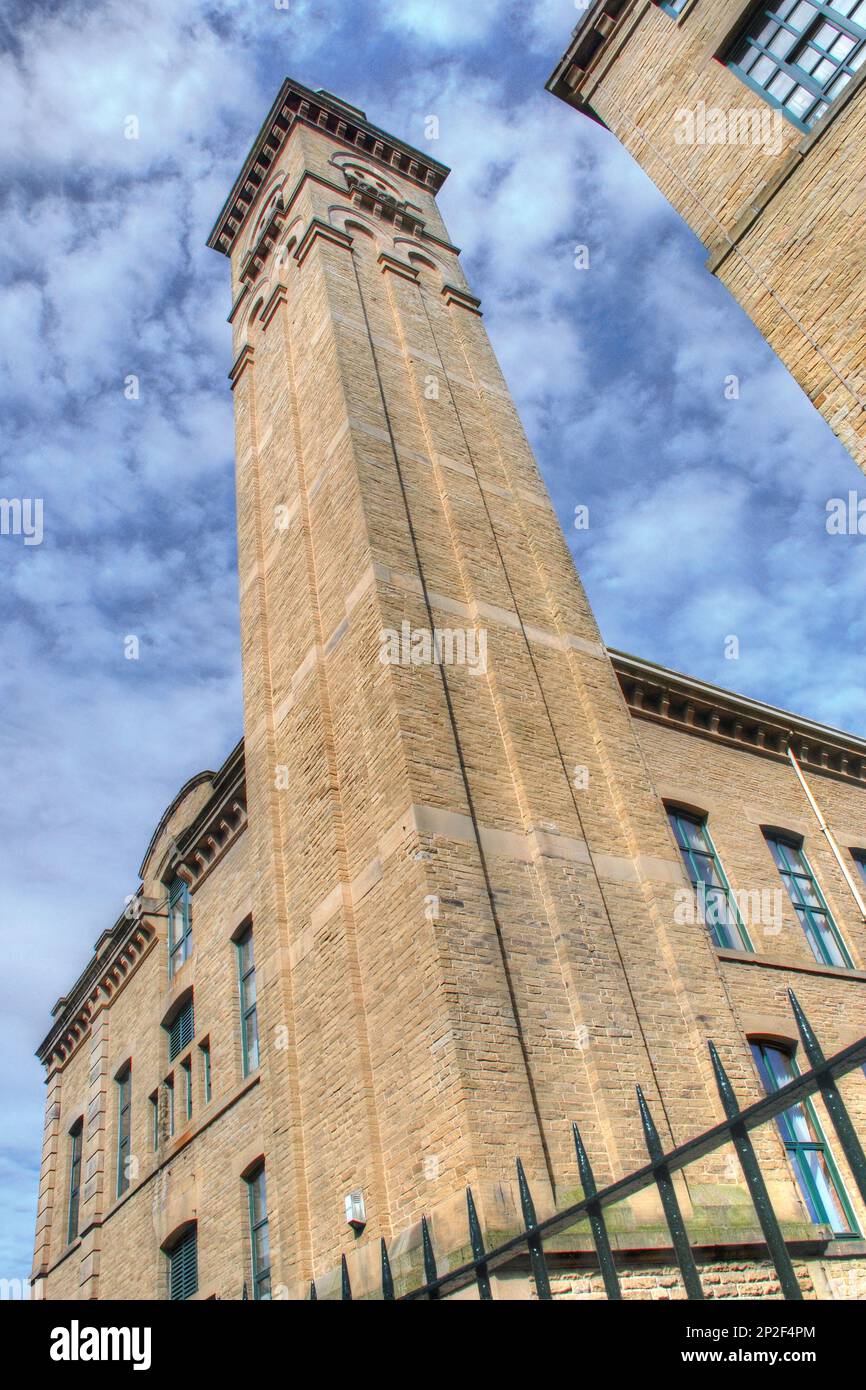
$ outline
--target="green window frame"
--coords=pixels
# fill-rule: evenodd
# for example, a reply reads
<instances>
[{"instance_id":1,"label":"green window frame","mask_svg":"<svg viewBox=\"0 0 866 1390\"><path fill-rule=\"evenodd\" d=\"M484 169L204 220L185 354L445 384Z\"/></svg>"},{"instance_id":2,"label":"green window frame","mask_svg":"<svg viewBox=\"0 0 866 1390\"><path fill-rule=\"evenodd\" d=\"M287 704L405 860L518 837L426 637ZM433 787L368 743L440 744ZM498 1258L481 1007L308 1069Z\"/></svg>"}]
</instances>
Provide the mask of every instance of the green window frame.
<instances>
[{"instance_id":1,"label":"green window frame","mask_svg":"<svg viewBox=\"0 0 866 1390\"><path fill-rule=\"evenodd\" d=\"M173 1062L176 1058L193 1040L195 1030L193 997L191 996L180 1009L176 1015L168 1030L169 1036L169 1061Z\"/></svg>"},{"instance_id":2,"label":"green window frame","mask_svg":"<svg viewBox=\"0 0 866 1390\"><path fill-rule=\"evenodd\" d=\"M672 18L678 18L690 0L658 0L659 7Z\"/></svg>"},{"instance_id":3,"label":"green window frame","mask_svg":"<svg viewBox=\"0 0 866 1390\"><path fill-rule=\"evenodd\" d=\"M706 817L672 807L666 811L688 877L697 896L703 919L717 947L753 952L754 948L710 834Z\"/></svg>"},{"instance_id":4,"label":"green window frame","mask_svg":"<svg viewBox=\"0 0 866 1390\"><path fill-rule=\"evenodd\" d=\"M243 1069L243 1077L247 1076L259 1066L259 1043L257 1017L256 984L252 926L250 924L237 939L236 944L238 963Z\"/></svg>"},{"instance_id":5,"label":"green window frame","mask_svg":"<svg viewBox=\"0 0 866 1390\"><path fill-rule=\"evenodd\" d=\"M866 58L866 0L772 0L753 12L725 57L726 65L748 86L800 130L809 131L854 78Z\"/></svg>"},{"instance_id":6,"label":"green window frame","mask_svg":"<svg viewBox=\"0 0 866 1390\"><path fill-rule=\"evenodd\" d=\"M159 1093L157 1089L149 1098L151 1109L151 1121L152 1143L154 1152L158 1151L160 1138L159 1101Z\"/></svg>"},{"instance_id":7,"label":"green window frame","mask_svg":"<svg viewBox=\"0 0 866 1390\"><path fill-rule=\"evenodd\" d=\"M69 1132L70 1144L70 1176L68 1210L67 1243L70 1243L77 1238L79 1231L79 1217L83 1128L83 1117L72 1126Z\"/></svg>"},{"instance_id":8,"label":"green window frame","mask_svg":"<svg viewBox=\"0 0 866 1390\"><path fill-rule=\"evenodd\" d=\"M184 879L177 878L169 885L168 894L168 966L170 979L190 955L192 948L192 919L189 886Z\"/></svg>"},{"instance_id":9,"label":"green window frame","mask_svg":"<svg viewBox=\"0 0 866 1390\"><path fill-rule=\"evenodd\" d=\"M853 964L801 843L778 833L765 831L765 838L816 961L822 964L851 969Z\"/></svg>"},{"instance_id":10,"label":"green window frame","mask_svg":"<svg viewBox=\"0 0 866 1390\"><path fill-rule=\"evenodd\" d=\"M253 1298L257 1300L271 1300L271 1278L265 1168L262 1162L246 1179L248 1192Z\"/></svg>"},{"instance_id":11,"label":"green window frame","mask_svg":"<svg viewBox=\"0 0 866 1390\"><path fill-rule=\"evenodd\" d=\"M188 1057L182 1061L180 1065L183 1075L185 1116L188 1121L192 1118L193 1110L193 1095L192 1064L191 1057Z\"/></svg>"},{"instance_id":12,"label":"green window frame","mask_svg":"<svg viewBox=\"0 0 866 1390\"><path fill-rule=\"evenodd\" d=\"M166 1078L164 1083L166 1098L166 1102L168 1129L168 1133L170 1138L174 1136L175 1130L175 1109L174 1078L172 1074Z\"/></svg>"},{"instance_id":13,"label":"green window frame","mask_svg":"<svg viewBox=\"0 0 866 1390\"><path fill-rule=\"evenodd\" d=\"M829 1225L838 1238L858 1238L860 1233L854 1214L830 1147L827 1142L811 1100L793 1105L777 1117L776 1123L810 1218L816 1224ZM769 1042L751 1041L750 1046L757 1070L766 1094L770 1095L795 1079L800 1073L795 1059L790 1051Z\"/></svg>"},{"instance_id":14,"label":"green window frame","mask_svg":"<svg viewBox=\"0 0 866 1390\"><path fill-rule=\"evenodd\" d=\"M130 1187L130 1178L128 1168L131 1144L131 1063L127 1063L116 1079L118 1111L117 1138L117 1173L116 1194L119 1198Z\"/></svg>"},{"instance_id":15,"label":"green window frame","mask_svg":"<svg viewBox=\"0 0 866 1390\"><path fill-rule=\"evenodd\" d=\"M212 1077L210 1044L208 1039L200 1044L200 1053L202 1062L203 1078L203 1089L205 1104L211 1103L212 1095Z\"/></svg>"},{"instance_id":16,"label":"green window frame","mask_svg":"<svg viewBox=\"0 0 866 1390\"><path fill-rule=\"evenodd\" d=\"M182 1301L188 1299L198 1291L197 1242L197 1228L194 1224L184 1233L166 1253L168 1258L168 1275L169 1299L173 1301Z\"/></svg>"}]
</instances>

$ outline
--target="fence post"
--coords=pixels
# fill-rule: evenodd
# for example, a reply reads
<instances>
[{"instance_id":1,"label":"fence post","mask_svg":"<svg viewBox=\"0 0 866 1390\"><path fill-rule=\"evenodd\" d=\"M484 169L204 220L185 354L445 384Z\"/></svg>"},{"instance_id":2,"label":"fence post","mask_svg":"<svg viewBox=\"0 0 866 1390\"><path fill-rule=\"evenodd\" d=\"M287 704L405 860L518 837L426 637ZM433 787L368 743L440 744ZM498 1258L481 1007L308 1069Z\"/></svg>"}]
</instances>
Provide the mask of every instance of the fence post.
<instances>
[{"instance_id":1,"label":"fence post","mask_svg":"<svg viewBox=\"0 0 866 1390\"><path fill-rule=\"evenodd\" d=\"M425 1281L427 1285L435 1283L438 1276L435 1255L433 1248L426 1216L422 1215L422 1240ZM430 1300L435 1300L439 1298L439 1289L433 1289L429 1295Z\"/></svg>"},{"instance_id":2,"label":"fence post","mask_svg":"<svg viewBox=\"0 0 866 1390\"><path fill-rule=\"evenodd\" d=\"M548 1275L542 1242L537 1230L537 1219L533 1202L521 1160L516 1160L519 1190L532 1271L539 1300L547 1301L552 1299Z\"/></svg>"},{"instance_id":3,"label":"fence post","mask_svg":"<svg viewBox=\"0 0 866 1390\"><path fill-rule=\"evenodd\" d=\"M474 1261L478 1262L482 1260L485 1253L482 1235L472 1194L471 1188L467 1187L467 1203L470 1240ZM476 1269L476 1282L479 1292L479 1300L484 1301L492 1301L491 1287L486 1263L478 1263Z\"/></svg>"},{"instance_id":4,"label":"fence post","mask_svg":"<svg viewBox=\"0 0 866 1390\"><path fill-rule=\"evenodd\" d=\"M740 1110L736 1097L714 1044L710 1041L709 1048L718 1087L725 1113L730 1123L730 1132L755 1209L764 1234L770 1256L776 1269L785 1300L802 1300L803 1296L750 1139L743 1125L739 1120Z\"/></svg>"},{"instance_id":5,"label":"fence post","mask_svg":"<svg viewBox=\"0 0 866 1390\"><path fill-rule=\"evenodd\" d=\"M394 1285L386 1243L383 1237L381 1240L381 1271L382 1293L383 1301L393 1301L395 1298Z\"/></svg>"},{"instance_id":6,"label":"fence post","mask_svg":"<svg viewBox=\"0 0 866 1390\"><path fill-rule=\"evenodd\" d=\"M640 1086L637 1086L637 1093L643 1128L649 1156L654 1168L656 1182L670 1233L675 1254L683 1279L688 1300L703 1300L704 1295L697 1267L688 1237L671 1175L667 1165L662 1162L663 1152L658 1133Z\"/></svg>"},{"instance_id":7,"label":"fence post","mask_svg":"<svg viewBox=\"0 0 866 1390\"><path fill-rule=\"evenodd\" d=\"M609 1300L622 1300L622 1294L618 1276L615 1266L602 1210L599 1204L591 1199L596 1198L597 1188L592 1168L576 1123L573 1123L572 1128L584 1197L588 1204L588 1212L593 1239L598 1258L606 1293Z\"/></svg>"}]
</instances>

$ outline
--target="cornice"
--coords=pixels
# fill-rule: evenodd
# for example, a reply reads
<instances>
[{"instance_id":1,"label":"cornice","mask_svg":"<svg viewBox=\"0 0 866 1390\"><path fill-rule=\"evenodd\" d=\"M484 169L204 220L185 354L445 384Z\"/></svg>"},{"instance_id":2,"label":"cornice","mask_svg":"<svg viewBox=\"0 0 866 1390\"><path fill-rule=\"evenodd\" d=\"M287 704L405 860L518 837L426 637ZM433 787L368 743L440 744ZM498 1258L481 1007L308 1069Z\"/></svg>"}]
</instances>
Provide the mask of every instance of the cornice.
<instances>
[{"instance_id":1,"label":"cornice","mask_svg":"<svg viewBox=\"0 0 866 1390\"><path fill-rule=\"evenodd\" d=\"M393 274L412 283L417 283L419 279L419 271L409 263L403 261L387 252L381 252L378 258L378 263L382 274Z\"/></svg>"},{"instance_id":2,"label":"cornice","mask_svg":"<svg viewBox=\"0 0 866 1390\"><path fill-rule=\"evenodd\" d=\"M243 769L238 781L205 807L202 814L180 839L180 857L176 864L176 873L186 880L191 890L196 890L247 826L247 811Z\"/></svg>"},{"instance_id":3,"label":"cornice","mask_svg":"<svg viewBox=\"0 0 866 1390\"><path fill-rule=\"evenodd\" d=\"M288 286L277 282L267 302L261 310L260 321L266 330L279 305L286 302L288 297Z\"/></svg>"},{"instance_id":4,"label":"cornice","mask_svg":"<svg viewBox=\"0 0 866 1390\"><path fill-rule=\"evenodd\" d=\"M179 790L162 815L152 835L138 871L140 879L144 877L147 864L155 846L166 827L172 815L177 807L195 788L203 783L213 781L216 775L212 771L204 770L189 779Z\"/></svg>"},{"instance_id":5,"label":"cornice","mask_svg":"<svg viewBox=\"0 0 866 1390\"><path fill-rule=\"evenodd\" d=\"M441 291L447 306L457 305L482 318L481 300L459 287L449 284L445 284Z\"/></svg>"},{"instance_id":6,"label":"cornice","mask_svg":"<svg viewBox=\"0 0 866 1390\"><path fill-rule=\"evenodd\" d=\"M104 933L100 941L110 938L107 948L96 954L71 991L55 1005L56 1022L38 1047L36 1054L47 1067L53 1060L64 1064L89 1032L93 1018L101 1006L119 992L142 959L146 956L156 935L156 930L145 918L131 912L129 917L122 917L112 933Z\"/></svg>"},{"instance_id":7,"label":"cornice","mask_svg":"<svg viewBox=\"0 0 866 1390\"><path fill-rule=\"evenodd\" d=\"M259 133L207 240L208 247L229 255L280 149L296 124L325 131L341 144L433 191L438 192L450 172L446 166L368 122L364 113L324 91L315 92L290 79L286 79Z\"/></svg>"},{"instance_id":8,"label":"cornice","mask_svg":"<svg viewBox=\"0 0 866 1390\"><path fill-rule=\"evenodd\" d=\"M318 239L326 240L346 250L351 250L352 244L352 236L317 217L313 217L300 240L294 253L294 257L299 265L303 265L312 247Z\"/></svg>"},{"instance_id":9,"label":"cornice","mask_svg":"<svg viewBox=\"0 0 866 1390\"><path fill-rule=\"evenodd\" d=\"M588 115L594 116L582 95L581 90L588 72L596 66L601 58L612 46L611 40L614 32L621 29L621 21L627 13L640 6L642 10L647 8L646 0L594 0L574 29L568 47L545 85L549 92Z\"/></svg>"},{"instance_id":10,"label":"cornice","mask_svg":"<svg viewBox=\"0 0 866 1390\"><path fill-rule=\"evenodd\" d=\"M245 281L242 285L227 317L227 323L233 323L238 313L251 289L251 285L249 281Z\"/></svg>"},{"instance_id":11,"label":"cornice","mask_svg":"<svg viewBox=\"0 0 866 1390\"><path fill-rule=\"evenodd\" d=\"M217 774L206 774L213 779L213 792L196 817L176 838L173 871L186 880L192 890L216 860L246 825L245 770L243 741L239 741ZM148 863L146 855L142 868Z\"/></svg>"},{"instance_id":12,"label":"cornice","mask_svg":"<svg viewBox=\"0 0 866 1390\"><path fill-rule=\"evenodd\" d=\"M778 761L786 761L789 743L807 770L866 788L866 740L827 725L820 724L771 705L756 701L616 650L607 649L632 716Z\"/></svg>"},{"instance_id":13,"label":"cornice","mask_svg":"<svg viewBox=\"0 0 866 1390\"><path fill-rule=\"evenodd\" d=\"M254 351L252 345L244 342L227 375L233 391L234 390L248 364L254 361Z\"/></svg>"}]
</instances>

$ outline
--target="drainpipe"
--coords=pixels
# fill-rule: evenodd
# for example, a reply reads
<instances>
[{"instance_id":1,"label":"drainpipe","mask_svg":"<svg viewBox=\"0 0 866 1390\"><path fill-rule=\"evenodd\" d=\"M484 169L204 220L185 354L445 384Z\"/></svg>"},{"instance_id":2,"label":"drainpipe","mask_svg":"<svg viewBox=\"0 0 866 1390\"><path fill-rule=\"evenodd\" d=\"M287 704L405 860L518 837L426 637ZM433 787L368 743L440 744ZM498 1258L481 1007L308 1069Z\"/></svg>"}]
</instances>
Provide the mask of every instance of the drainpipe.
<instances>
[{"instance_id":1,"label":"drainpipe","mask_svg":"<svg viewBox=\"0 0 866 1390\"><path fill-rule=\"evenodd\" d=\"M866 922L866 905L855 881L843 858L842 854L834 837L809 786L789 741L786 749L787 755L831 850L846 881L862 918Z\"/></svg>"}]
</instances>

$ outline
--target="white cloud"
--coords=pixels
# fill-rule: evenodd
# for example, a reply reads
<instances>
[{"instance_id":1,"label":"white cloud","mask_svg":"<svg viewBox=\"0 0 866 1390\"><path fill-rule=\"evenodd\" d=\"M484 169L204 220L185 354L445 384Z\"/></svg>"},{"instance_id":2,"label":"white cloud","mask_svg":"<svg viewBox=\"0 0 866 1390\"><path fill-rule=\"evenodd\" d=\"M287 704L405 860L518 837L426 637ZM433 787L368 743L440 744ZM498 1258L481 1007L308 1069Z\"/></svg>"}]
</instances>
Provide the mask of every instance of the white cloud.
<instances>
[{"instance_id":1,"label":"white cloud","mask_svg":"<svg viewBox=\"0 0 866 1390\"><path fill-rule=\"evenodd\" d=\"M398 33L408 35L419 42L453 50L483 41L494 45L495 61L501 60L497 41L524 51L526 46L539 53L548 55L550 72L565 48L571 33L587 7L582 0L509 0L386 0L379 6L382 21Z\"/></svg>"},{"instance_id":2,"label":"white cloud","mask_svg":"<svg viewBox=\"0 0 866 1390\"><path fill-rule=\"evenodd\" d=\"M415 39L449 47L477 41L488 34L493 25L502 21L503 5L500 0L434 0L384 0L381 7L383 21L394 29L407 33Z\"/></svg>"}]
</instances>

